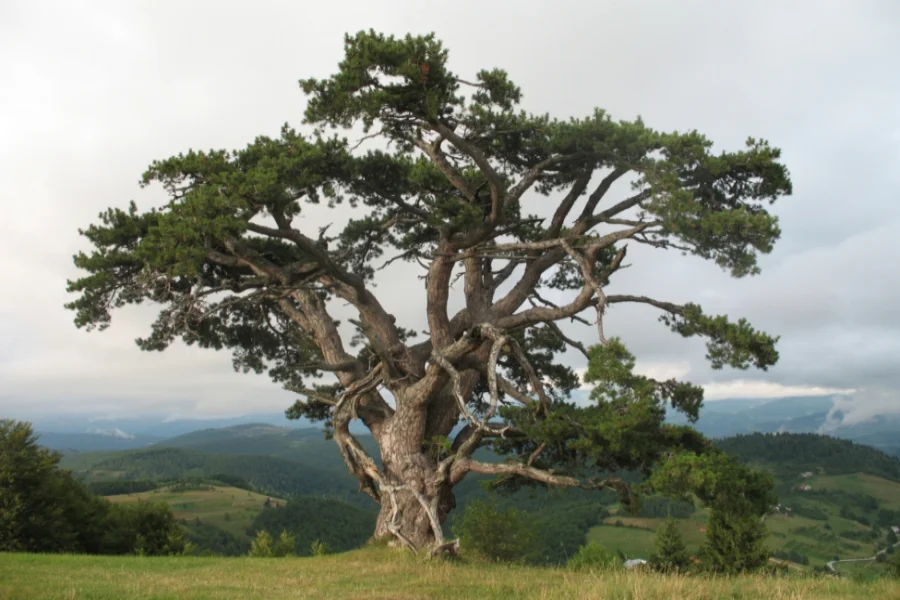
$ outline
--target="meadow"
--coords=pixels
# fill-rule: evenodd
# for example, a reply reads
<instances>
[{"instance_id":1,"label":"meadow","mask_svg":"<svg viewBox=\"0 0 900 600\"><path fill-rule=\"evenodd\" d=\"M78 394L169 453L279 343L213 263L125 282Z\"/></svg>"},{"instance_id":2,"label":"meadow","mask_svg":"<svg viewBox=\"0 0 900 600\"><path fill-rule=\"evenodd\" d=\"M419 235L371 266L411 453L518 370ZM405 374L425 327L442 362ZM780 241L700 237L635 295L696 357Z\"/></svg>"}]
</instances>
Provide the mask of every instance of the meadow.
<instances>
[{"instance_id":1,"label":"meadow","mask_svg":"<svg viewBox=\"0 0 900 600\"><path fill-rule=\"evenodd\" d=\"M770 600L887 599L900 597L900 581L883 580L864 582L829 577L756 575L727 578L668 576L630 571L591 573L556 569L439 561L424 562L418 557L378 548L366 548L352 552L324 557L271 559L180 557L92 556L33 554L0 554L0 598L22 600L205 600L237 598L267 600L316 598L369 599L538 599L670 600L759 599Z\"/></svg>"},{"instance_id":2,"label":"meadow","mask_svg":"<svg viewBox=\"0 0 900 600\"><path fill-rule=\"evenodd\" d=\"M196 519L224 530L240 538L247 538L246 531L258 514L262 511L268 496L229 486L211 486L206 489L175 491L165 488L140 493L106 496L107 500L114 503L122 503L142 501L161 502L169 505L176 519L192 521ZM272 498L273 502L285 502L277 498Z\"/></svg>"}]
</instances>

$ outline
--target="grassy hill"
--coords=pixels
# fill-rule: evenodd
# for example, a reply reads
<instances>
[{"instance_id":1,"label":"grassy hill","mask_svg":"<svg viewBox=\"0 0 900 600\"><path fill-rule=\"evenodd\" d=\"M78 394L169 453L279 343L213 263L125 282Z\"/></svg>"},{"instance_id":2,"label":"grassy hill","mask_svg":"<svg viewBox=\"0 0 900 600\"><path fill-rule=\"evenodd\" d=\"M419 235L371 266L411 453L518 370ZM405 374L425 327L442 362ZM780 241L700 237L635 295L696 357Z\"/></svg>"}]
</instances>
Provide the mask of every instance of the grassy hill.
<instances>
[{"instance_id":1,"label":"grassy hill","mask_svg":"<svg viewBox=\"0 0 900 600\"><path fill-rule=\"evenodd\" d=\"M900 525L900 460L875 449L844 440L809 434L748 434L716 441L719 447L758 468L770 470L776 478L782 509L768 517L770 546L784 556L791 554L808 564L803 567L821 566L831 559L871 556L873 549L884 543L885 526ZM94 481L112 478L161 479L191 476L210 477L220 473L241 477L266 492L283 497L298 495L331 497L371 511L373 503L357 491L357 485L342 463L332 441L325 440L320 430L289 429L262 424L197 431L166 441L180 448L163 447L114 453L109 452L67 456L62 466L80 466L82 475ZM647 558L652 550L655 531L663 522L664 511L636 516L624 513L615 503L615 496L576 491L553 495L543 490L527 490L501 500L505 504L528 511L535 517L547 546L556 548L544 558L548 563L564 560L589 538L629 557ZM702 508L678 520L690 548L697 549L703 540L707 513ZM457 488L457 507L447 524L448 533L465 506L473 498L483 494L477 483L482 478L470 477ZM360 437L375 452L371 437ZM807 471L814 475L806 480L799 476Z\"/></svg>"},{"instance_id":2,"label":"grassy hill","mask_svg":"<svg viewBox=\"0 0 900 600\"><path fill-rule=\"evenodd\" d=\"M143 501L163 502L169 505L177 519L192 522L200 521L227 532L235 537L249 539L245 533L263 509L268 496L233 487L208 485L197 489L174 491L169 487L141 493L106 496L107 500L116 503L123 503ZM281 503L285 501L273 498Z\"/></svg>"},{"instance_id":3,"label":"grassy hill","mask_svg":"<svg viewBox=\"0 0 900 600\"><path fill-rule=\"evenodd\" d=\"M808 558L808 567L821 566L835 557L846 558L868 557L886 546L886 533L889 526L900 526L900 460L878 450L843 440L810 434L754 434L717 441L719 447L758 468L772 472L776 480L781 508L769 516L766 521L770 534L768 545L780 555L794 554ZM656 531L664 522L664 518L635 518L614 507L603 523L591 528L587 536L614 551L620 551L628 557L647 558L652 550ZM701 509L678 523L689 547L696 549L702 542L707 512Z\"/></svg>"},{"instance_id":4,"label":"grassy hill","mask_svg":"<svg viewBox=\"0 0 900 600\"><path fill-rule=\"evenodd\" d=\"M64 457L61 466L72 470L87 482L117 479L142 480L172 480L190 477L213 478L218 474L235 476L245 480L261 492L279 496L312 495L333 497L358 505L372 507L371 501L357 491L357 483L344 467L323 468L295 461L266 456L249 455L209 454L176 448L154 447L154 448L112 453L94 453L90 455L75 455Z\"/></svg>"},{"instance_id":5,"label":"grassy hill","mask_svg":"<svg viewBox=\"0 0 900 600\"><path fill-rule=\"evenodd\" d=\"M244 599L275 600L288 598L405 599L572 599L647 600L676 598L680 600L751 599L778 600L865 600L900 597L900 582L884 580L865 583L830 578L745 576L731 579L694 578L627 572L593 574L551 569L434 561L427 563L406 554L370 548L344 554L313 558L272 559L99 557L64 555L0 554L0 597L21 600L46 600L82 598L129 600L181 600Z\"/></svg>"}]
</instances>

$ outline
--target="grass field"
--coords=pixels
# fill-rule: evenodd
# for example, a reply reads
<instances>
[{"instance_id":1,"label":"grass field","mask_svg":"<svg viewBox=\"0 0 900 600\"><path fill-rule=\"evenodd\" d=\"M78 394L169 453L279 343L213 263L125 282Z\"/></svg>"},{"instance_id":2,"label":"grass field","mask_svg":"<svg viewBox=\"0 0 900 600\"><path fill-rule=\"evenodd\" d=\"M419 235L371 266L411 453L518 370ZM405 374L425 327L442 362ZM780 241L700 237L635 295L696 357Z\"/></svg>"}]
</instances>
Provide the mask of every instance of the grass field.
<instances>
[{"instance_id":1,"label":"grass field","mask_svg":"<svg viewBox=\"0 0 900 600\"><path fill-rule=\"evenodd\" d=\"M643 600L663 599L698 600L728 599L807 600L833 599L864 600L900 598L900 583L883 580L862 583L832 578L750 576L731 579L670 577L632 572L574 573L559 569L544 569L441 562L425 563L420 559L393 551L368 548L346 554L315 558L268 559L105 557L50 555L0 554L0 598L14 600L142 600L193 599L197 600L252 599L268 600L318 598L363 599L505 599L509 598Z\"/></svg>"},{"instance_id":2,"label":"grass field","mask_svg":"<svg viewBox=\"0 0 900 600\"><path fill-rule=\"evenodd\" d=\"M900 484L880 477L859 473L853 474L830 476L818 476L811 480L811 484L820 489L831 489L869 494L877 499L881 508L900 510Z\"/></svg>"},{"instance_id":3,"label":"grass field","mask_svg":"<svg viewBox=\"0 0 900 600\"><path fill-rule=\"evenodd\" d=\"M163 502L170 506L176 518L190 520L199 519L204 522L229 532L241 538L246 538L246 531L256 516L263 508L267 496L228 486L211 486L211 490L193 490L177 492L170 491L166 488L140 493L107 496L108 500L115 503L144 501Z\"/></svg>"}]
</instances>

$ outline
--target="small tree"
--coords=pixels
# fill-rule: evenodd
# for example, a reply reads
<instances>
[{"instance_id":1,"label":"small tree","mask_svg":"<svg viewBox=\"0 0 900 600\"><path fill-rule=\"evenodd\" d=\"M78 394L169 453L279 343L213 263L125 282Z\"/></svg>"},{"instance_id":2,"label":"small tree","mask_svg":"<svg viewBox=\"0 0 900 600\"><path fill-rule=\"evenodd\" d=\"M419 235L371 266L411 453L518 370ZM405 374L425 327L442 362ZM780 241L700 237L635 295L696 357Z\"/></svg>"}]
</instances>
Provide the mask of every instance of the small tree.
<instances>
[{"instance_id":1,"label":"small tree","mask_svg":"<svg viewBox=\"0 0 900 600\"><path fill-rule=\"evenodd\" d=\"M311 554L314 556L322 556L330 554L331 550L326 543L322 541L317 539L312 542L310 548Z\"/></svg>"},{"instance_id":2,"label":"small tree","mask_svg":"<svg viewBox=\"0 0 900 600\"><path fill-rule=\"evenodd\" d=\"M675 520L670 518L657 532L655 553L650 557L650 562L654 569L666 573L684 572L690 563L690 558L681 532Z\"/></svg>"},{"instance_id":3,"label":"small tree","mask_svg":"<svg viewBox=\"0 0 900 600\"><path fill-rule=\"evenodd\" d=\"M249 554L253 557L262 558L267 558L275 556L273 539L267 530L260 530L252 541Z\"/></svg>"},{"instance_id":4,"label":"small tree","mask_svg":"<svg viewBox=\"0 0 900 600\"><path fill-rule=\"evenodd\" d=\"M766 565L771 554L764 542L768 532L758 516L738 513L730 513L722 509L712 509L709 516L705 542L701 550L700 556L705 568L716 573L733 574L758 570Z\"/></svg>"},{"instance_id":5,"label":"small tree","mask_svg":"<svg viewBox=\"0 0 900 600\"><path fill-rule=\"evenodd\" d=\"M273 553L275 557L283 557L296 555L296 540L295 536L288 534L287 530L283 530L273 545Z\"/></svg>"},{"instance_id":6,"label":"small tree","mask_svg":"<svg viewBox=\"0 0 900 600\"><path fill-rule=\"evenodd\" d=\"M498 506L496 499L490 496L487 500L477 499L468 504L460 521L454 525L454 532L460 539L462 547L494 561L505 562L525 562L533 559L539 553L538 540L535 525L526 513L512 507L504 509Z\"/></svg>"},{"instance_id":7,"label":"small tree","mask_svg":"<svg viewBox=\"0 0 900 600\"><path fill-rule=\"evenodd\" d=\"M891 529L889 529L886 538L887 544L892 545L897 544L898 540L898 538L895 532Z\"/></svg>"}]
</instances>

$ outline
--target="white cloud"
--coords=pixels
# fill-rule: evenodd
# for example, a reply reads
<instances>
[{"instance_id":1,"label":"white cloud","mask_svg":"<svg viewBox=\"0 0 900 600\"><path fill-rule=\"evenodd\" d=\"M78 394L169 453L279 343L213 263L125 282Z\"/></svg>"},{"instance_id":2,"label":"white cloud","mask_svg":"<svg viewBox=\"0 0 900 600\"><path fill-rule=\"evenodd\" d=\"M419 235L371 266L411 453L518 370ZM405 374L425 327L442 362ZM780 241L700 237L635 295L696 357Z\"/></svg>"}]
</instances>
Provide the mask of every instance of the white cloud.
<instances>
[{"instance_id":1,"label":"white cloud","mask_svg":"<svg viewBox=\"0 0 900 600\"><path fill-rule=\"evenodd\" d=\"M816 386L792 386L761 380L749 380L739 379L735 380L703 384L705 399L710 400L733 398L763 399L784 397L817 396L836 394L852 394L856 390L848 389L839 389Z\"/></svg>"}]
</instances>

